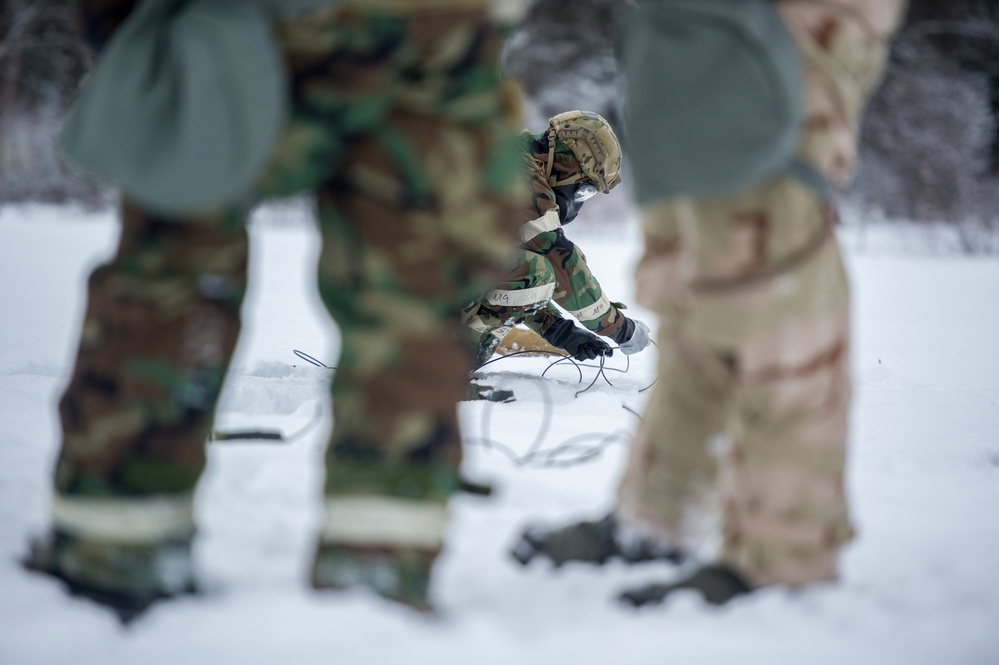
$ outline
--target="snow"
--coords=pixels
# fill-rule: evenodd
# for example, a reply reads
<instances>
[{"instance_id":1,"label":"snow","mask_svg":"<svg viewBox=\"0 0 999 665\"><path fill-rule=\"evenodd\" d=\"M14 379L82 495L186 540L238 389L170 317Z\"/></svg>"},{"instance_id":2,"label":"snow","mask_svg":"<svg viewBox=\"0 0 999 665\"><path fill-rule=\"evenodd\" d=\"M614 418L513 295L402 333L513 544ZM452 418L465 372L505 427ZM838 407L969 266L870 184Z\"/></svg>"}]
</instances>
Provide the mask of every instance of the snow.
<instances>
[{"instance_id":1,"label":"snow","mask_svg":"<svg viewBox=\"0 0 999 665\"><path fill-rule=\"evenodd\" d=\"M297 348L333 366L339 339L312 286L319 237L297 209L268 209L252 221L253 275L243 336L222 401L217 426L221 430L271 428L300 435L288 444L212 443L208 467L196 497L200 533L195 556L205 595L159 604L127 630L94 603L68 597L57 583L19 568L28 538L46 528L51 468L59 441L55 405L71 367L88 271L113 251L117 233L112 214L66 207L0 206L0 665L56 664L265 663L326 664L658 663L988 665L999 663L999 299L999 259L927 254L877 241L891 232L849 225L842 230L855 290L856 395L849 489L859 535L843 557L843 581L798 592L769 588L716 609L687 594L642 612L623 609L612 600L621 588L679 574L667 564L585 566L516 565L506 552L523 523L598 516L610 508L631 432L656 371L653 351L634 356L628 373L606 372L612 386L586 367L582 384L574 368L538 360L518 358L487 365L480 380L513 389L519 400L508 404L464 403L460 408L466 435L466 475L498 487L491 500L462 495L453 501L451 532L433 589L441 614L430 618L382 602L363 592L315 594L305 582L319 511L321 453L331 423L325 389L330 373L293 355ZM592 267L614 299L630 299L630 271L640 244L633 219L601 232L592 224L569 233L585 248ZM596 457L574 466L543 466L588 452ZM557 448L578 437L583 448ZM648 312L630 312L653 323Z\"/></svg>"}]
</instances>

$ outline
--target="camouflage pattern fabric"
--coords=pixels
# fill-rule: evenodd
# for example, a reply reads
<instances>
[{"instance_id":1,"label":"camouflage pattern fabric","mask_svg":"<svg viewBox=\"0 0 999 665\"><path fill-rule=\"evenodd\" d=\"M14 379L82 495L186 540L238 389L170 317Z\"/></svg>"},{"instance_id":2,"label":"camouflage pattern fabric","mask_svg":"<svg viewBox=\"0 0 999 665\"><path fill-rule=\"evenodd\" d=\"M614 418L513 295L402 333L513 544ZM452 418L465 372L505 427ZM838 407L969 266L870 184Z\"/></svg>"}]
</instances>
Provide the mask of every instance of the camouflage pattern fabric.
<instances>
[{"instance_id":1,"label":"camouflage pattern fabric","mask_svg":"<svg viewBox=\"0 0 999 665\"><path fill-rule=\"evenodd\" d=\"M260 197L316 191L323 247L318 271L319 293L342 331L342 350L332 388L335 421L327 456L327 495L393 497L419 504L432 535L417 534L416 544L436 553L443 530L443 502L456 489L461 450L455 404L464 393L471 361L459 315L461 305L483 291L509 263L514 244L516 211L524 194L519 147L508 116L508 99L497 69L503 34L491 20L486 3L462 2L463 8L414 7L406 11L352 8L323 10L279 23L278 32L292 73L292 113L259 184ZM56 496L80 501L55 515L55 527L85 539L89 530L120 534L122 529L107 524L108 505L82 501L93 496L119 500L114 510L145 497L164 497L175 504L173 533L148 534L146 540L194 533L189 499L204 466L204 450L220 389L240 328L240 308L245 291L248 244L244 223L250 206L239 205L188 219L160 219L124 202L122 239L114 258L91 275L86 316L76 366L60 405L64 437L55 475ZM119 3L91 4L93 22L102 24L101 8Z\"/></svg>"},{"instance_id":2,"label":"camouflage pattern fabric","mask_svg":"<svg viewBox=\"0 0 999 665\"><path fill-rule=\"evenodd\" d=\"M532 199L517 215L523 245L514 265L484 298L466 308L465 319L476 333L480 360L491 354L514 325L523 323L539 335L562 316L556 304L570 313L588 329L600 335L609 336L622 327L624 319L619 311L620 305L610 302L595 276L591 273L582 250L567 238L558 220L558 208L553 190L544 177L548 153L544 151L525 155L524 165L530 176ZM559 139L554 150L552 177L561 180L580 178L582 171L572 151ZM534 136L528 134L524 137L530 145L543 135Z\"/></svg>"},{"instance_id":3,"label":"camouflage pattern fabric","mask_svg":"<svg viewBox=\"0 0 999 665\"><path fill-rule=\"evenodd\" d=\"M832 228L833 213L829 204L792 178L784 178L722 200L669 200L642 209L646 249L636 271L638 302L660 313L661 376L651 397L619 488L618 516L627 527L656 535L673 546L694 551L710 550L754 585L777 584L797 585L837 578L837 554L852 535L843 483L851 385L849 374L850 333L848 284ZM883 66L886 40L899 21L904 1L837 0L823 3L780 3L778 7L797 39L807 67L809 112L800 152L835 182L844 182L855 165L858 120L865 99ZM641 137L643 128L635 127L632 136Z\"/></svg>"},{"instance_id":4,"label":"camouflage pattern fabric","mask_svg":"<svg viewBox=\"0 0 999 665\"><path fill-rule=\"evenodd\" d=\"M605 194L621 182L620 172L623 158L619 141L609 124L603 117L595 113L575 110L563 113L550 119L549 137L555 137L556 152L560 144L568 147L575 159L578 169L578 173ZM548 180L553 187L565 183L560 179ZM572 180L579 179L579 175L574 174Z\"/></svg>"},{"instance_id":5,"label":"camouflage pattern fabric","mask_svg":"<svg viewBox=\"0 0 999 665\"><path fill-rule=\"evenodd\" d=\"M239 311L246 288L248 240L241 215L235 211L206 216L183 224L147 215L126 201L122 210L122 235L113 261L96 269L88 283L88 302L76 365L59 407L64 437L56 473L56 490L65 495L118 496L192 492L204 464L204 443L210 434L213 411L240 328Z\"/></svg>"}]
</instances>

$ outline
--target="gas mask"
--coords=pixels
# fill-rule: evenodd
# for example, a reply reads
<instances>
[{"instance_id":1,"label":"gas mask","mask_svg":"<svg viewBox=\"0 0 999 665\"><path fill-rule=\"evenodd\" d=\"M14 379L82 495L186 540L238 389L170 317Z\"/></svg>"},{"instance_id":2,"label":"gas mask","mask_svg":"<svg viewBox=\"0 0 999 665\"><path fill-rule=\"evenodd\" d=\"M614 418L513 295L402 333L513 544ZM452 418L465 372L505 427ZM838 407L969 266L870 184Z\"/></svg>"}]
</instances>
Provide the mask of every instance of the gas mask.
<instances>
[{"instance_id":1,"label":"gas mask","mask_svg":"<svg viewBox=\"0 0 999 665\"><path fill-rule=\"evenodd\" d=\"M562 225L568 224L576 218L583 203L598 192L597 186L585 180L574 184L554 188L555 199L559 207L559 218Z\"/></svg>"}]
</instances>

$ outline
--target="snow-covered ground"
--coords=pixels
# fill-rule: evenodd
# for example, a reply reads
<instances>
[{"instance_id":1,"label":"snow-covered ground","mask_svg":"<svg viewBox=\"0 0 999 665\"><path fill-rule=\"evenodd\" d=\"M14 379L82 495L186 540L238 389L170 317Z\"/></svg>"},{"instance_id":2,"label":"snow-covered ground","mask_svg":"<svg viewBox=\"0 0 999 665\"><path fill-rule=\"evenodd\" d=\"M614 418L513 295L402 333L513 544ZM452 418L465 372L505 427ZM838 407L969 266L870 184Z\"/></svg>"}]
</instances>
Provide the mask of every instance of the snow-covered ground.
<instances>
[{"instance_id":1,"label":"snow-covered ground","mask_svg":"<svg viewBox=\"0 0 999 665\"><path fill-rule=\"evenodd\" d=\"M996 665L999 655L999 260L920 256L883 248L884 229L843 229L855 289L856 399L849 490L860 535L844 556L842 583L800 592L764 590L716 609L684 594L655 609L628 611L611 600L620 588L678 574L669 565L519 567L505 553L519 526L528 520L600 515L609 508L632 428L656 369L652 351L634 357L631 368L575 397L595 376L585 368L582 385L572 367L547 368L544 360L504 360L482 370L495 384L512 386L519 400L509 404L463 403L467 475L497 484L493 499L456 498L451 533L433 590L442 616L427 619L360 593L318 594L308 590L305 576L318 517L321 450L330 426L324 387L329 373L294 356L297 348L333 365L338 341L311 285L318 238L295 208L267 212L252 225L254 277L246 308L246 331L222 402L219 429L272 428L304 434L287 445L211 444L209 465L196 499L201 532L195 556L207 594L160 604L128 629L90 602L68 598L59 584L18 567L29 535L44 531L58 433L55 406L74 354L86 273L113 249L117 231L111 215L55 206L0 207L0 664L330 664L663 664ZM610 234L584 229L575 235L611 296L627 301L638 242L633 223L617 223ZM571 462L574 456L597 453L589 462L553 468L513 463L531 453L529 460Z\"/></svg>"}]
</instances>

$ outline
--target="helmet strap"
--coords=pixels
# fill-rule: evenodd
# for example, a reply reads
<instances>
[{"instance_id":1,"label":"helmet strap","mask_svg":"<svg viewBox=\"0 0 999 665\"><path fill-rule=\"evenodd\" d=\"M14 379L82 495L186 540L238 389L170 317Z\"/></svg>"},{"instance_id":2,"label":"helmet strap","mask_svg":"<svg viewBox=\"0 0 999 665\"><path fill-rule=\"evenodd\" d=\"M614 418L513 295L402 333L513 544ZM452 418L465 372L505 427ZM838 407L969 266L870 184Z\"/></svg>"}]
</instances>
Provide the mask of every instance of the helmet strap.
<instances>
[{"instance_id":1,"label":"helmet strap","mask_svg":"<svg viewBox=\"0 0 999 665\"><path fill-rule=\"evenodd\" d=\"M548 137L549 148L548 152L548 156L545 173L545 182L549 181L553 170L555 149L557 135L555 126L550 126Z\"/></svg>"},{"instance_id":2,"label":"helmet strap","mask_svg":"<svg viewBox=\"0 0 999 665\"><path fill-rule=\"evenodd\" d=\"M554 182L549 182L549 184L553 189L570 185L576 184L583 181L589 181L585 174L579 173L581 174L574 175L561 181L557 180Z\"/></svg>"}]
</instances>

